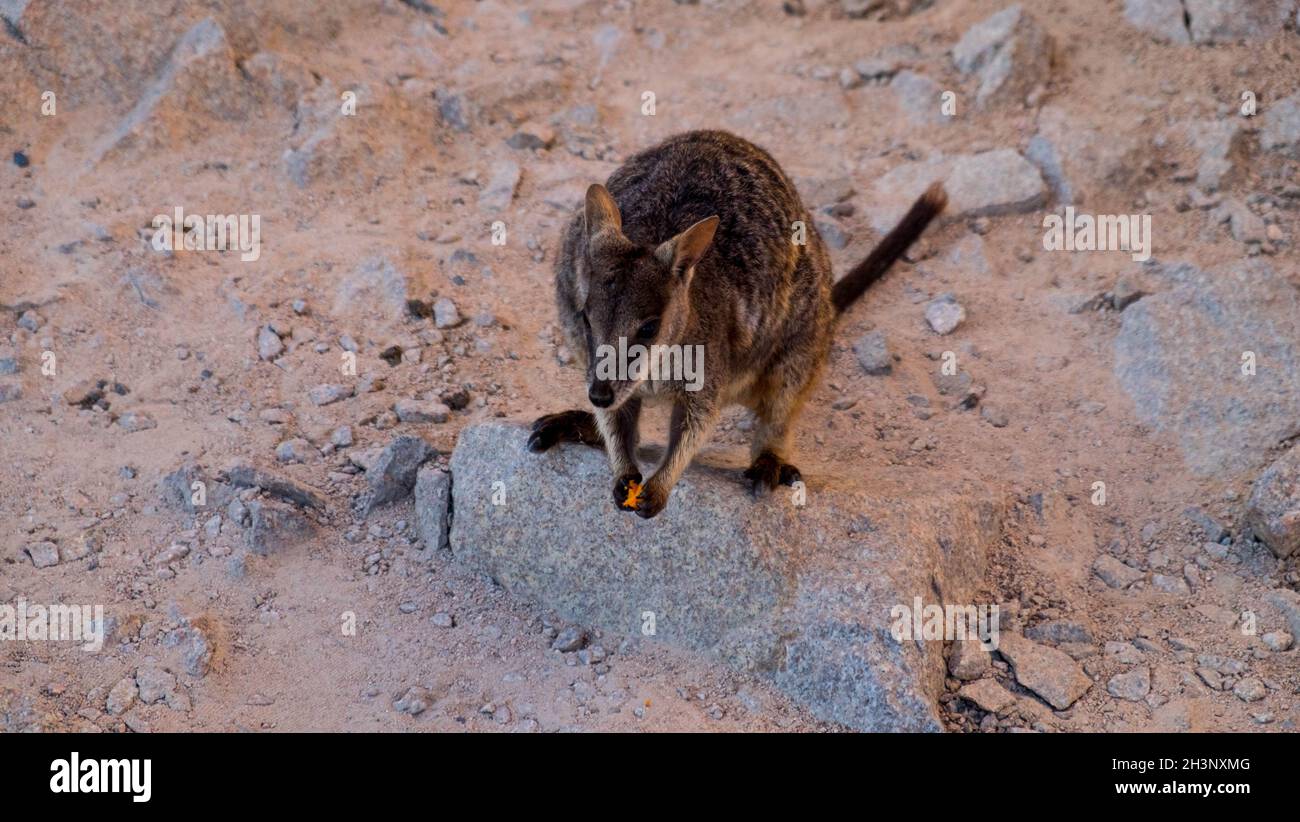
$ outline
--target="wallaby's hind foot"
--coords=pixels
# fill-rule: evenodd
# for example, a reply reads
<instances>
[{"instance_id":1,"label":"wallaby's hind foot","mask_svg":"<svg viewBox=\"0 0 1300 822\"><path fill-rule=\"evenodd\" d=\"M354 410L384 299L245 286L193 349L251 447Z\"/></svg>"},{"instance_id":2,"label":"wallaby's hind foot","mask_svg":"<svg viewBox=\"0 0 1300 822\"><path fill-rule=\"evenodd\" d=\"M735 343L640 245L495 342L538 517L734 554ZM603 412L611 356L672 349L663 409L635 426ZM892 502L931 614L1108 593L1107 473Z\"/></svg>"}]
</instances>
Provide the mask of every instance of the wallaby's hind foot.
<instances>
[{"instance_id":1,"label":"wallaby's hind foot","mask_svg":"<svg viewBox=\"0 0 1300 822\"><path fill-rule=\"evenodd\" d=\"M603 441L592 413L580 410L571 410L542 416L534 422L527 443L528 449L535 453L545 452L559 442L576 442L597 447L603 447Z\"/></svg>"},{"instance_id":2,"label":"wallaby's hind foot","mask_svg":"<svg viewBox=\"0 0 1300 822\"><path fill-rule=\"evenodd\" d=\"M752 495L759 497L781 485L792 486L802 479L799 469L791 464L783 462L780 458L770 451L762 451L744 473L744 477L752 482Z\"/></svg>"}]
</instances>

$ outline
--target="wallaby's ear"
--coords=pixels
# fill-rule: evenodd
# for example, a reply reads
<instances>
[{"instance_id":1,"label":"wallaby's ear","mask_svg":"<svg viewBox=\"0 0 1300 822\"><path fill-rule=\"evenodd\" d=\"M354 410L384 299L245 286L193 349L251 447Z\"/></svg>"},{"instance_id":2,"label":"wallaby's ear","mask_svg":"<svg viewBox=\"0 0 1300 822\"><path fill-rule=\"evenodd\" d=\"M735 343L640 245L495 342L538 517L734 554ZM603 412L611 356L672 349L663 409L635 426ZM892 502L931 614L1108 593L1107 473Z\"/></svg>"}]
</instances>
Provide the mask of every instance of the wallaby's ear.
<instances>
[{"instance_id":1,"label":"wallaby's ear","mask_svg":"<svg viewBox=\"0 0 1300 822\"><path fill-rule=\"evenodd\" d=\"M663 243L655 250L656 257L671 267L674 274L686 275L702 258L710 246L719 222L718 216L712 216L696 223L670 240Z\"/></svg>"},{"instance_id":2,"label":"wallaby's ear","mask_svg":"<svg viewBox=\"0 0 1300 822\"><path fill-rule=\"evenodd\" d=\"M618 208L612 196L604 186L599 184L592 184L587 191L585 203L585 216L588 239L606 229L612 228L616 232L621 231L621 216Z\"/></svg>"}]
</instances>

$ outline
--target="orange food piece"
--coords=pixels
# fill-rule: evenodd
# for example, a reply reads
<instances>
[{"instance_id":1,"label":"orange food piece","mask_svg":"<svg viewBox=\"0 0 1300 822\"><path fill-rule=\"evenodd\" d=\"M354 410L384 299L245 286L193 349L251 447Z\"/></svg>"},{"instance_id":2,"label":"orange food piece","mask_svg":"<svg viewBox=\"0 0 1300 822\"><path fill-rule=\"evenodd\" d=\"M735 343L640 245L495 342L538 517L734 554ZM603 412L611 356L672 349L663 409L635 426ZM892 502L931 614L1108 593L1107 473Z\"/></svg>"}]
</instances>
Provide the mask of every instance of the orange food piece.
<instances>
[{"instance_id":1,"label":"orange food piece","mask_svg":"<svg viewBox=\"0 0 1300 822\"><path fill-rule=\"evenodd\" d=\"M630 508L635 508L645 485L630 480L627 487L627 495L624 502L624 506Z\"/></svg>"}]
</instances>

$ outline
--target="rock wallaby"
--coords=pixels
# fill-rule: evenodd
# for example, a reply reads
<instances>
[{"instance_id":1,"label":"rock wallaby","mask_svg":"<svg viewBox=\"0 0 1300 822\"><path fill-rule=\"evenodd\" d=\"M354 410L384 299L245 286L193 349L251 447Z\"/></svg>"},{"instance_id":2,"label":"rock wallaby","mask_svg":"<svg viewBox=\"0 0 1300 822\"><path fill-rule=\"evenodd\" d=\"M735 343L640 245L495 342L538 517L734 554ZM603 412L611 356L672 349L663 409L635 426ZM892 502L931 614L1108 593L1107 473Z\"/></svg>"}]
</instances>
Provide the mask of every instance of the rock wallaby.
<instances>
[{"instance_id":1,"label":"rock wallaby","mask_svg":"<svg viewBox=\"0 0 1300 822\"><path fill-rule=\"evenodd\" d=\"M836 283L827 250L792 183L769 153L736 135L719 131L696 131L674 136L630 159L602 184L589 187L584 204L565 228L555 273L557 310L569 346L585 369L591 410L570 410L541 417L533 425L527 446L537 453L565 440L605 446L614 476L614 504L648 519L661 511L685 468L709 437L725 406L741 403L755 415L750 467L743 473L757 495L800 479L800 471L789 462L792 424L826 362L838 317L899 258L947 204L943 186L934 183L871 253ZM659 400L671 403L669 442L661 463L645 483L635 457L642 404ZM704 352L699 375L691 381L679 373L683 350ZM611 354L640 353L630 368L610 368Z\"/></svg>"}]
</instances>

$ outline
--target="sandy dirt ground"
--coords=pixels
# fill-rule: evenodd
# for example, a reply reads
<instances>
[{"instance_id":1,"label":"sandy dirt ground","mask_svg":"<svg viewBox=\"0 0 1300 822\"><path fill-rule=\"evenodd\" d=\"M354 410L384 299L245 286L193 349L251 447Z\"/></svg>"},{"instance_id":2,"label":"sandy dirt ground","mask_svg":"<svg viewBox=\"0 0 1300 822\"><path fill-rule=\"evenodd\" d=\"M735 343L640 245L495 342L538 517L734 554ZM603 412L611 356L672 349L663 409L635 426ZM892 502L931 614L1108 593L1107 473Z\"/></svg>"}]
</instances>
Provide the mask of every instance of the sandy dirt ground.
<instances>
[{"instance_id":1,"label":"sandy dirt ground","mask_svg":"<svg viewBox=\"0 0 1300 822\"><path fill-rule=\"evenodd\" d=\"M1243 84L1267 100L1295 92L1300 54L1294 25L1264 42L1210 47L1162 44L1122 22L1119 3L1040 0L1023 4L1057 44L1053 67L1032 102L964 113L940 127L918 122L893 87L841 71L882 54L970 98L949 52L965 31L1006 4L940 0L911 12L848 19L835 3L808 3L800 16L773 2L440 2L125 4L74 15L64 4L31 2L0 39L0 338L20 363L1 408L0 603L103 603L111 635L98 654L57 642L0 642L0 727L5 730L832 731L769 685L653 641L594 635L599 655L551 650L563 622L471 575L416 538L409 499L363 519L351 502L366 486L356 457L402 433L418 433L447 457L464 425L494 417L524 420L579 403L585 391L557 332L551 284L559 231L584 190L635 151L683 129L724 127L767 147L805 191L838 202L836 271L845 271L880 238L870 221L875 180L906 160L1008 147L1021 151L1052 116L1094 156L1076 180L1093 212L1155 214L1157 257L1211 267L1243 260L1248 249L1200 208L1179 208L1191 191L1153 141L1172 122L1222 116ZM1236 614L1277 586L1296 587L1295 564L1205 553L1206 533L1183 513L1191 504L1231 523L1254 474L1189 472L1172 436L1143 425L1113 372L1119 312L1069 309L1140 270L1127 253L1044 253L1041 210L943 222L852 311L795 439L804 473L881 474L898 465L926 469L938 484L1006 487L1019 502L986 592L1022 626L1068 622L1093 688L1069 709L1058 712L996 670L1017 701L996 714L949 694L941 712L952 731L1294 730L1300 698L1296 652L1274 653L1235 627ZM264 557L248 551L232 522L184 514L160 501L158 481L189 458L217 467L242 457L318 489L330 505L310 543ZM237 252L155 251L151 219L174 211L260 215L261 257L244 263ZM1109 588L1091 570L1106 551L1149 570L1205 561L1191 593ZM945 350L957 350L984 393L977 410L950 409L934 375ZM1241 662L1263 685L1255 700L1211 688L1196 672L1205 653ZM1297 199L1271 213L1271 263L1294 272ZM388 411L397 399L442 399L465 392L445 423L401 423ZM864 375L850 344L879 329L897 356L889 377ZM366 390L343 402L314 405L309 389L336 382L349 347ZM944 291L956 294L967 320L946 338L926 327L924 303ZM1153 681L1142 699L1117 698L1106 684L1142 654ZM1223 186L1237 197L1274 190L1260 163L1239 161ZM406 300L452 300L463 320L446 328L409 312ZM744 415L734 410L715 439L718 449L747 445ZM81 408L66 398L87 380L109 382L104 401ZM56 544L58 564L36 568L26 546ZM1088 504L1096 480L1108 485L1107 505ZM43 91L57 92L57 114L41 114ZM355 92L355 116L341 114L345 91ZM351 445L331 444L339 427L350 427Z\"/></svg>"}]
</instances>

